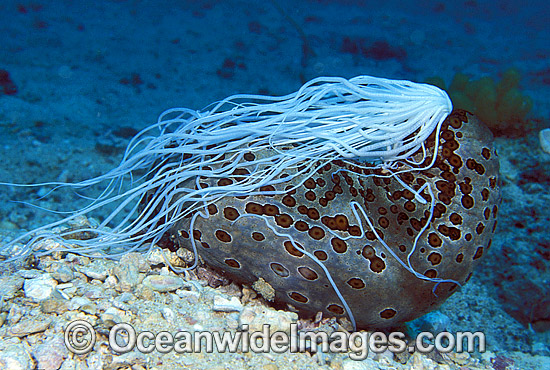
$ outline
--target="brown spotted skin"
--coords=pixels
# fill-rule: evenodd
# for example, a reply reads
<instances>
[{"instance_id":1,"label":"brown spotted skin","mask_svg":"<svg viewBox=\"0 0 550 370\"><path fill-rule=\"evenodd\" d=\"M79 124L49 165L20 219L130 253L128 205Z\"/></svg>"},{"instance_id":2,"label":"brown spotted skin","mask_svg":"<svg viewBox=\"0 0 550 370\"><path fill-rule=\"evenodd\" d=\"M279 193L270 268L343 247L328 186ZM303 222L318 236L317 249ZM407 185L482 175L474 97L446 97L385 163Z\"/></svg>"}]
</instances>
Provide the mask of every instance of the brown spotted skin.
<instances>
[{"instance_id":1,"label":"brown spotted skin","mask_svg":"<svg viewBox=\"0 0 550 370\"><path fill-rule=\"evenodd\" d=\"M303 311L313 313L321 311L328 316L346 316L345 310L320 266L293 246L286 237L276 235L260 217L242 217L234 222L240 215L263 215L278 234L289 234L306 250L315 255L325 265L351 309L359 327L392 327L416 318L434 309L458 289L455 283L440 283L434 291L435 283L417 278L403 267L375 237L362 215L358 221L351 211L350 202L354 200L363 206L377 232L400 259L406 261L418 232L426 224L431 198L425 189L421 194L429 202L422 204L395 179L374 176L368 177L357 175L362 170L336 160L313 175L297 190L274 196L257 195L244 198L225 197L209 208L209 219L197 218L194 235L199 252L206 263L240 282L251 284L262 277L276 290L276 300L286 302ZM455 111L446 119L441 131L438 155L434 166L429 170L399 175L403 181L416 189L428 181L437 200L433 218L429 227L421 236L410 261L414 270L429 277L456 280L462 284L468 280L474 267L489 247L496 223L499 201L498 174L499 164L490 133L475 117L463 111ZM188 230L190 218L186 218L174 227L172 235L180 246L190 249ZM294 179L265 190L283 190L300 181ZM204 179L204 183L210 186L220 181ZM366 170L367 174L383 174L378 170ZM426 143L433 148L435 134ZM360 238L348 238L361 236L360 222L366 234ZM353 172L336 172L343 167Z\"/></svg>"}]
</instances>

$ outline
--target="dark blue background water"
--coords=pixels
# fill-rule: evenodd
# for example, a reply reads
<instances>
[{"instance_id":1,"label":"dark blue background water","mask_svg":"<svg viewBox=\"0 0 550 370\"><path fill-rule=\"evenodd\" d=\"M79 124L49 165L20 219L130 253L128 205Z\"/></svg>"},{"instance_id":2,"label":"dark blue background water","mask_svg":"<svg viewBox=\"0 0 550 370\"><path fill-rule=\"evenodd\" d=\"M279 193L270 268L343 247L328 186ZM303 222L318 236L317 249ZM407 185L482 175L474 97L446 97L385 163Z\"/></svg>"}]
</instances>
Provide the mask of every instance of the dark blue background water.
<instances>
[{"instance_id":1,"label":"dark blue background water","mask_svg":"<svg viewBox=\"0 0 550 370\"><path fill-rule=\"evenodd\" d=\"M502 162L503 192L502 216L492 249L472 281L472 294L485 294L460 299L477 302L471 322L489 331L502 332L500 347L531 352L534 343L543 343L548 354L548 330L550 326L550 242L546 232L550 224L548 190L550 184L549 155L540 150L537 137L539 128L550 127L550 5L545 1L125 1L1 1L0 5L0 180L26 183L53 180L79 180L103 173L117 163L128 140L136 131L154 122L161 111L176 106L198 109L234 93L287 94L309 79L324 75L351 77L362 74L419 81L438 75L449 83L456 72L467 73L474 79L487 75L497 79L512 66L521 71L521 91L535 103L524 128L511 137L496 138ZM5 188L0 192L0 227L11 232L38 226L51 217L8 200L35 200L45 190ZM73 193L39 201L40 205L70 210L81 204ZM510 316L497 319L484 303L498 302L498 309ZM447 313L457 322L457 313L449 308ZM529 328L534 326L539 333L533 335Z\"/></svg>"}]
</instances>

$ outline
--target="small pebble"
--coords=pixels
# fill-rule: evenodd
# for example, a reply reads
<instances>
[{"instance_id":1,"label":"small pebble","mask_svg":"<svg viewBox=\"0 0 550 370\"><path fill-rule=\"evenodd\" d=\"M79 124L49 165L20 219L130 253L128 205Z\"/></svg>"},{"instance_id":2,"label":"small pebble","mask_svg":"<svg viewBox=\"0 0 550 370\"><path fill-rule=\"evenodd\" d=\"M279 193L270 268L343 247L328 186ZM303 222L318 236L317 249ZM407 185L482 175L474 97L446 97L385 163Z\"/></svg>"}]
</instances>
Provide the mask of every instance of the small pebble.
<instances>
[{"instance_id":1,"label":"small pebble","mask_svg":"<svg viewBox=\"0 0 550 370\"><path fill-rule=\"evenodd\" d=\"M7 315L7 320L9 325L13 325L19 321L28 311L27 309L20 306L16 304L12 304L9 310L8 317Z\"/></svg>"},{"instance_id":2,"label":"small pebble","mask_svg":"<svg viewBox=\"0 0 550 370\"><path fill-rule=\"evenodd\" d=\"M33 356L38 362L38 369L49 370L58 370L69 354L67 349L61 336L49 337L44 343L42 343L35 347L32 352Z\"/></svg>"},{"instance_id":3,"label":"small pebble","mask_svg":"<svg viewBox=\"0 0 550 370\"><path fill-rule=\"evenodd\" d=\"M243 306L239 300L239 299L235 297L231 297L229 300L217 294L214 298L213 310L220 312L240 312L243 310Z\"/></svg>"},{"instance_id":4,"label":"small pebble","mask_svg":"<svg viewBox=\"0 0 550 370\"><path fill-rule=\"evenodd\" d=\"M132 294L128 292L125 292L119 295L117 299L119 299L117 300L124 303L128 303L131 301L135 300L135 296Z\"/></svg>"},{"instance_id":5,"label":"small pebble","mask_svg":"<svg viewBox=\"0 0 550 370\"><path fill-rule=\"evenodd\" d=\"M141 299L151 301L155 298L155 292L150 288L146 286L142 285L138 286L135 292L135 296L139 299Z\"/></svg>"},{"instance_id":6,"label":"small pebble","mask_svg":"<svg viewBox=\"0 0 550 370\"><path fill-rule=\"evenodd\" d=\"M69 309L72 310L76 310L83 306L88 305L86 304L91 304L91 300L85 297L73 297L70 301L69 305Z\"/></svg>"},{"instance_id":7,"label":"small pebble","mask_svg":"<svg viewBox=\"0 0 550 370\"><path fill-rule=\"evenodd\" d=\"M32 269L34 270L19 270L17 273L17 274L25 279L32 279L37 278L43 275L43 274L41 271Z\"/></svg>"},{"instance_id":8,"label":"small pebble","mask_svg":"<svg viewBox=\"0 0 550 370\"><path fill-rule=\"evenodd\" d=\"M200 299L201 295L199 292L195 291L190 291L181 289L177 289L179 290L176 290L176 294L181 298L186 300L188 303L193 304L198 303Z\"/></svg>"},{"instance_id":9,"label":"small pebble","mask_svg":"<svg viewBox=\"0 0 550 370\"><path fill-rule=\"evenodd\" d=\"M98 310L96 305L90 301L91 300L85 297L75 297L70 300L70 301L68 306L69 310L80 310L84 312L89 314L94 315L96 314Z\"/></svg>"},{"instance_id":10,"label":"small pebble","mask_svg":"<svg viewBox=\"0 0 550 370\"><path fill-rule=\"evenodd\" d=\"M0 368L4 369L15 370L27 370L33 368L31 358L29 353L25 349L22 345L9 345L0 352Z\"/></svg>"},{"instance_id":11,"label":"small pebble","mask_svg":"<svg viewBox=\"0 0 550 370\"><path fill-rule=\"evenodd\" d=\"M87 285L87 288L82 295L82 296L86 297L90 299L99 299L104 297L105 296L104 291L106 291L102 288L97 286Z\"/></svg>"},{"instance_id":12,"label":"small pebble","mask_svg":"<svg viewBox=\"0 0 550 370\"><path fill-rule=\"evenodd\" d=\"M124 316L124 312L113 307L110 307L101 315L101 319L105 322L107 321L111 321L115 323L119 323L123 321L122 318Z\"/></svg>"},{"instance_id":13,"label":"small pebble","mask_svg":"<svg viewBox=\"0 0 550 370\"><path fill-rule=\"evenodd\" d=\"M147 287L155 291L162 292L169 292L174 291L184 286L183 280L181 278L169 275L149 275L143 279L142 284Z\"/></svg>"},{"instance_id":14,"label":"small pebble","mask_svg":"<svg viewBox=\"0 0 550 370\"><path fill-rule=\"evenodd\" d=\"M24 289L26 297L34 300L35 301L40 301L45 299L49 297L52 293L57 283L51 276L50 274L42 274L41 276L31 279L25 280L24 285Z\"/></svg>"},{"instance_id":15,"label":"small pebble","mask_svg":"<svg viewBox=\"0 0 550 370\"><path fill-rule=\"evenodd\" d=\"M413 369L424 370L429 370L436 369L437 367L437 363L430 359L425 356L424 356L417 352L415 352L410 358L407 362L407 365L412 366L409 368Z\"/></svg>"},{"instance_id":16,"label":"small pebble","mask_svg":"<svg viewBox=\"0 0 550 370\"><path fill-rule=\"evenodd\" d=\"M183 260L176 255L176 253L165 250L155 249L147 256L147 260L149 264L153 265L157 265L166 264L166 259L173 266L177 267L181 267L185 264Z\"/></svg>"},{"instance_id":17,"label":"small pebble","mask_svg":"<svg viewBox=\"0 0 550 370\"><path fill-rule=\"evenodd\" d=\"M107 277L104 282L104 288L109 289L107 288L112 288L116 287L118 282L116 277L111 275Z\"/></svg>"},{"instance_id":18,"label":"small pebble","mask_svg":"<svg viewBox=\"0 0 550 370\"><path fill-rule=\"evenodd\" d=\"M270 332L282 331L290 334L290 324L297 322L298 316L296 313L287 311L278 311L272 308L259 305L255 306L247 306L243 309L239 318L239 325L242 329L244 325L248 325L248 329L250 332L263 331L263 324L270 324Z\"/></svg>"},{"instance_id":19,"label":"small pebble","mask_svg":"<svg viewBox=\"0 0 550 370\"><path fill-rule=\"evenodd\" d=\"M123 261L122 261L112 269L113 274L115 275L118 280L118 285L121 291L126 292L132 291L136 287L139 282L139 271L137 263L135 261L133 262L127 258Z\"/></svg>"},{"instance_id":20,"label":"small pebble","mask_svg":"<svg viewBox=\"0 0 550 370\"><path fill-rule=\"evenodd\" d=\"M162 315L167 322L172 323L175 321L175 315L174 311L170 308L167 307L163 307L161 311L162 313Z\"/></svg>"},{"instance_id":21,"label":"small pebble","mask_svg":"<svg viewBox=\"0 0 550 370\"><path fill-rule=\"evenodd\" d=\"M268 301L273 301L275 297L275 291L273 287L262 278L260 277L252 286L253 289L258 293L265 299Z\"/></svg>"},{"instance_id":22,"label":"small pebble","mask_svg":"<svg viewBox=\"0 0 550 370\"><path fill-rule=\"evenodd\" d=\"M234 330L238 329L239 325L239 314L235 312L236 313L231 313L227 316L226 320L226 324L228 328Z\"/></svg>"},{"instance_id":23,"label":"small pebble","mask_svg":"<svg viewBox=\"0 0 550 370\"><path fill-rule=\"evenodd\" d=\"M542 129L539 133L539 140L541 149L546 153L550 154L550 128Z\"/></svg>"},{"instance_id":24,"label":"small pebble","mask_svg":"<svg viewBox=\"0 0 550 370\"><path fill-rule=\"evenodd\" d=\"M81 367L84 369L95 370L96 369L103 369L108 368L106 362L102 353L95 351L93 351L87 355L86 359L86 363L87 367Z\"/></svg>"},{"instance_id":25,"label":"small pebble","mask_svg":"<svg viewBox=\"0 0 550 370\"><path fill-rule=\"evenodd\" d=\"M63 363L59 370L75 370L76 368L76 361L70 358L67 358Z\"/></svg>"},{"instance_id":26,"label":"small pebble","mask_svg":"<svg viewBox=\"0 0 550 370\"><path fill-rule=\"evenodd\" d=\"M115 308L125 311L127 311L130 309L128 305L126 303L122 302L118 299L114 298L116 299L114 299L110 301Z\"/></svg>"},{"instance_id":27,"label":"small pebble","mask_svg":"<svg viewBox=\"0 0 550 370\"><path fill-rule=\"evenodd\" d=\"M69 253L65 257L65 261L72 264L83 266L90 264L90 258L87 257Z\"/></svg>"},{"instance_id":28,"label":"small pebble","mask_svg":"<svg viewBox=\"0 0 550 370\"><path fill-rule=\"evenodd\" d=\"M62 314L67 311L68 311L69 307L69 301L56 295L47 298L40 303L41 311L48 314L51 313Z\"/></svg>"},{"instance_id":29,"label":"small pebble","mask_svg":"<svg viewBox=\"0 0 550 370\"><path fill-rule=\"evenodd\" d=\"M74 279L74 271L68 266L62 262L57 262L51 264L48 270L51 275L54 279L63 283L67 283Z\"/></svg>"},{"instance_id":30,"label":"small pebble","mask_svg":"<svg viewBox=\"0 0 550 370\"><path fill-rule=\"evenodd\" d=\"M77 270L85 275L90 278L93 279L101 280L102 281L106 279L107 275L107 270L102 266L100 266L97 262L99 261L95 261L86 266L83 266L77 267Z\"/></svg>"},{"instance_id":31,"label":"small pebble","mask_svg":"<svg viewBox=\"0 0 550 370\"><path fill-rule=\"evenodd\" d=\"M65 283L61 284L58 284L56 287L57 290L63 290L74 287L74 284L72 283Z\"/></svg>"},{"instance_id":32,"label":"small pebble","mask_svg":"<svg viewBox=\"0 0 550 370\"><path fill-rule=\"evenodd\" d=\"M546 356L550 356L550 349L548 345L542 342L536 342L532 344L532 346L531 353L535 355Z\"/></svg>"},{"instance_id":33,"label":"small pebble","mask_svg":"<svg viewBox=\"0 0 550 370\"><path fill-rule=\"evenodd\" d=\"M408 326L412 329L418 332L428 331L436 334L446 330L450 325L450 321L449 317L438 310L435 310L419 318L408 323Z\"/></svg>"},{"instance_id":34,"label":"small pebble","mask_svg":"<svg viewBox=\"0 0 550 370\"><path fill-rule=\"evenodd\" d=\"M137 266L138 272L143 273L148 273L151 269L151 268L144 255L140 253L132 252L121 257L119 264L133 264Z\"/></svg>"},{"instance_id":35,"label":"small pebble","mask_svg":"<svg viewBox=\"0 0 550 370\"><path fill-rule=\"evenodd\" d=\"M24 280L21 276L15 275L5 276L0 278L0 295L4 300L8 300L14 297L21 288L23 286Z\"/></svg>"},{"instance_id":36,"label":"small pebble","mask_svg":"<svg viewBox=\"0 0 550 370\"><path fill-rule=\"evenodd\" d=\"M44 318L38 318L32 317L30 318L26 318L20 321L16 324L12 326L8 329L8 334L19 337L23 337L30 334L42 332L48 328L52 322L52 318L48 317Z\"/></svg>"}]
</instances>

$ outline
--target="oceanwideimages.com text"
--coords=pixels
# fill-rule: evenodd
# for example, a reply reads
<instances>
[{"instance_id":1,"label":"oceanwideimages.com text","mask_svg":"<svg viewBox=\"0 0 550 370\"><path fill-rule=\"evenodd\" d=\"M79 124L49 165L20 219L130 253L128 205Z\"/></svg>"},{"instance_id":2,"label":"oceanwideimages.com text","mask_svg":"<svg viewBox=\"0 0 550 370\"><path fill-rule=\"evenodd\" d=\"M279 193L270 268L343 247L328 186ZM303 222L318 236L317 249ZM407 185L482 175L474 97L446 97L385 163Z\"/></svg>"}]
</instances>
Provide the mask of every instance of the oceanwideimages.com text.
<instances>
[{"instance_id":1,"label":"oceanwideimages.com text","mask_svg":"<svg viewBox=\"0 0 550 370\"><path fill-rule=\"evenodd\" d=\"M315 352L349 353L350 358L356 360L365 359L370 352L379 353L387 351L398 353L406 351L430 352L435 349L441 353L455 352L484 352L486 347L485 336L482 332L442 332L435 334L428 332L420 332L414 340L408 340L403 332L357 332L351 333L340 331L329 333L321 331L299 331L297 324L291 324L289 332L271 331L268 324L263 325L262 331L249 331L246 324L240 331L162 331L155 333L148 331L137 332L129 323L118 323L109 330L109 345L116 353L126 353L136 349L143 353L150 353L154 351L161 353L175 352L180 353L246 352L265 353L303 352L307 350ZM83 354L92 351L96 338L95 330L87 321L79 320L70 323L65 331L65 344L70 351L77 354Z\"/></svg>"}]
</instances>

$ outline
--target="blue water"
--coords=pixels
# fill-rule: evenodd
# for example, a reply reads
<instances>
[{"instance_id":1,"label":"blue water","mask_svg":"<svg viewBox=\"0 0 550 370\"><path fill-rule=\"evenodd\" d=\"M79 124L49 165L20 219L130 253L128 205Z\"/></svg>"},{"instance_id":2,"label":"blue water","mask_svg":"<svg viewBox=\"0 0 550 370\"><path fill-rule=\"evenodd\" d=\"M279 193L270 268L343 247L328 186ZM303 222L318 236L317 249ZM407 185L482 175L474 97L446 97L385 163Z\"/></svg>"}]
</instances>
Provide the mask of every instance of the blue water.
<instances>
[{"instance_id":1,"label":"blue water","mask_svg":"<svg viewBox=\"0 0 550 370\"><path fill-rule=\"evenodd\" d=\"M521 74L520 91L534 101L525 125L509 136L496 138L502 158L503 206L492 250L477 271L477 283L508 317L502 322L515 322L522 331L504 331L500 348L530 352L534 343L544 343L549 354L550 306L550 243L547 232L550 222L548 190L550 183L550 156L539 149L538 130L550 126L550 4L546 1L285 1L3 1L0 5L0 181L26 183L59 179L74 181L101 174L117 163L131 135L155 121L159 113L172 106L199 109L234 93L281 95L295 91L306 81L319 76L351 77L362 74L423 82L428 77L439 76L449 84L457 71L468 74L473 80L487 75L498 80L504 71L514 66ZM45 193L42 189L1 188L0 193L0 227L13 233L38 226L56 217L9 200L36 201L40 205L70 210L81 205L82 199L71 193L52 199L36 199ZM482 329L495 330L495 316L480 313Z\"/></svg>"}]
</instances>

